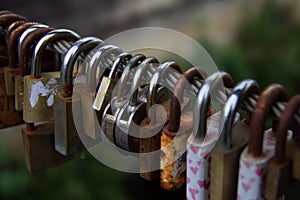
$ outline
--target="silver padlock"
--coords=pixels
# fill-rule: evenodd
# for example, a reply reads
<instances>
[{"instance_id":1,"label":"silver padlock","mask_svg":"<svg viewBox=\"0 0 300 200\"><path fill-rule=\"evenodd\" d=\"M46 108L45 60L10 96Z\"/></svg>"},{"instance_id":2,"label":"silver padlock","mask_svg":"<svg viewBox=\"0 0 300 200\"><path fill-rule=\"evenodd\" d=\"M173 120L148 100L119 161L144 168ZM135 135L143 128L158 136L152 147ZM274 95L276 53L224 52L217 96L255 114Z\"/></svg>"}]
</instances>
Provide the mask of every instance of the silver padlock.
<instances>
[{"instance_id":1,"label":"silver padlock","mask_svg":"<svg viewBox=\"0 0 300 200\"><path fill-rule=\"evenodd\" d=\"M80 56L81 55L85 56L88 51L90 51L103 41L98 38L92 37L85 37L75 42L72 46L67 52L62 63L61 69L60 80L60 88L59 92L55 95L54 108L54 117L55 139L55 149L63 155L73 155L79 152L83 149L81 141L79 137L78 132L82 132L82 130L77 130L78 127L82 127L82 117L80 112L78 116L72 111L72 107L75 107L81 109L80 96L73 95L73 79L74 67ZM76 127L75 123L80 124Z\"/></svg>"},{"instance_id":2,"label":"silver padlock","mask_svg":"<svg viewBox=\"0 0 300 200\"><path fill-rule=\"evenodd\" d=\"M211 199L233 199L236 197L237 191L238 174L239 158L241 153L243 149L247 144L250 130L248 124L243 120L234 126L234 119L239 107L244 103L246 99L253 95L259 94L260 89L257 83L254 80L248 79L239 83L234 89L232 93L228 98L222 110L219 126L219 140L212 153L211 174Z\"/></svg>"},{"instance_id":3,"label":"silver padlock","mask_svg":"<svg viewBox=\"0 0 300 200\"><path fill-rule=\"evenodd\" d=\"M50 72L42 72L42 57L43 53L49 44L53 43L58 40L69 40L74 42L80 38L78 34L72 31L65 29L56 29L46 34L37 44L34 50L32 61L31 74L24 77L24 94L23 117L25 122L38 122L49 121L53 120L53 110L54 96L58 91L59 85L60 71Z\"/></svg>"}]
</instances>

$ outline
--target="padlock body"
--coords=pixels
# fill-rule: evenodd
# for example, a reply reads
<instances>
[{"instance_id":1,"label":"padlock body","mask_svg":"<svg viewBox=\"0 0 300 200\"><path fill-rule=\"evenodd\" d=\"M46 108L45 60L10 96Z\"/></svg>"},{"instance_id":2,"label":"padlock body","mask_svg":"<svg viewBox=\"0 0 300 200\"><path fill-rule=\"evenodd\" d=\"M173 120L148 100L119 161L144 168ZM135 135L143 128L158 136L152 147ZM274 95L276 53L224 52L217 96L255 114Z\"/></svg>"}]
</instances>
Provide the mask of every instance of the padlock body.
<instances>
[{"instance_id":1,"label":"padlock body","mask_svg":"<svg viewBox=\"0 0 300 200\"><path fill-rule=\"evenodd\" d=\"M293 165L292 169L293 167L292 173L293 171L293 178L297 179L295 180L300 180L300 149L297 147L295 147L295 150L293 156Z\"/></svg>"},{"instance_id":2,"label":"padlock body","mask_svg":"<svg viewBox=\"0 0 300 200\"><path fill-rule=\"evenodd\" d=\"M99 126L96 114L92 107L93 105L94 98L95 94L86 91L82 91L81 97L81 101L83 126L84 133L88 136L93 139L99 138Z\"/></svg>"},{"instance_id":3,"label":"padlock body","mask_svg":"<svg viewBox=\"0 0 300 200\"><path fill-rule=\"evenodd\" d=\"M178 132L174 135L169 133L168 129L168 125L163 129L161 137L161 147L162 155L160 160L161 170L160 175L160 179L161 187L167 190L174 190L178 189L184 185L186 177L185 173L186 169L186 146L188 138L192 132L193 122L193 114L191 111L181 115L180 126Z\"/></svg>"},{"instance_id":4,"label":"padlock body","mask_svg":"<svg viewBox=\"0 0 300 200\"><path fill-rule=\"evenodd\" d=\"M57 152L54 148L54 127L53 123L47 123L36 126L36 129L32 131L28 131L25 129L22 130L24 146L26 166L30 172L35 172L53 167L68 161L72 157L67 157L63 156Z\"/></svg>"},{"instance_id":5,"label":"padlock body","mask_svg":"<svg viewBox=\"0 0 300 200\"><path fill-rule=\"evenodd\" d=\"M6 94L9 96L14 96L15 94L15 77L19 72L19 68L13 68L9 66L5 67L5 78Z\"/></svg>"},{"instance_id":6,"label":"padlock body","mask_svg":"<svg viewBox=\"0 0 300 200\"><path fill-rule=\"evenodd\" d=\"M23 107L24 91L24 77L20 76L21 75L16 75L15 78L15 109L18 111L23 111Z\"/></svg>"},{"instance_id":7,"label":"padlock body","mask_svg":"<svg viewBox=\"0 0 300 200\"><path fill-rule=\"evenodd\" d=\"M55 97L54 108L54 119L55 129L54 127L55 135L55 149L60 153L65 156L69 155L73 155L80 152L84 149L83 145L78 134L75 123L82 123L82 118L78 112L73 118L72 106L74 106L81 109L80 97L74 97L65 98L58 92ZM83 127L81 125L77 127Z\"/></svg>"},{"instance_id":8,"label":"padlock body","mask_svg":"<svg viewBox=\"0 0 300 200\"><path fill-rule=\"evenodd\" d=\"M14 96L7 96L6 92L4 76L4 69L2 66L0 69L0 129L12 126L23 123L22 114L21 112L17 112L15 109L14 105L15 101L14 100Z\"/></svg>"},{"instance_id":9,"label":"padlock body","mask_svg":"<svg viewBox=\"0 0 300 200\"><path fill-rule=\"evenodd\" d=\"M211 175L211 199L221 200L222 199L235 199L237 194L236 188L237 188L238 177L239 163L240 154L241 154L245 146L247 145L249 136L249 127L243 120L234 126L232 132L232 148L228 150L224 151L220 151L215 148L212 152Z\"/></svg>"},{"instance_id":10,"label":"padlock body","mask_svg":"<svg viewBox=\"0 0 300 200\"><path fill-rule=\"evenodd\" d=\"M276 200L286 194L292 185L293 183L292 176L291 171L292 173L292 165L291 160L287 160L285 163L281 164L276 163L274 160L271 160L268 166L267 171L266 179L263 192L264 192L264 197L269 200Z\"/></svg>"},{"instance_id":11,"label":"padlock body","mask_svg":"<svg viewBox=\"0 0 300 200\"><path fill-rule=\"evenodd\" d=\"M60 72L46 72L42 73L40 78L35 78L30 75L24 77L24 96L23 115L24 121L29 123L32 122L38 122L49 121L53 120L53 112L54 96L58 91L60 78Z\"/></svg>"}]
</instances>

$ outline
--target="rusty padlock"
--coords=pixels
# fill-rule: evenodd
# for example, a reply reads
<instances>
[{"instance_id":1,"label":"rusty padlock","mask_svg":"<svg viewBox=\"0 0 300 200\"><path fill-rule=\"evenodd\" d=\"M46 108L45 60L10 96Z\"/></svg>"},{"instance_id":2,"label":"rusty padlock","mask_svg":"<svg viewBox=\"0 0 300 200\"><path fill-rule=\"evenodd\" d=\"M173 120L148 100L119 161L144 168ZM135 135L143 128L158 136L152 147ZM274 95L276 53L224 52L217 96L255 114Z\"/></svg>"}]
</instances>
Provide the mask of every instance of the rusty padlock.
<instances>
[{"instance_id":1,"label":"rusty padlock","mask_svg":"<svg viewBox=\"0 0 300 200\"><path fill-rule=\"evenodd\" d=\"M52 30L53 30L53 28L49 28L48 26L40 24L36 24L38 25L33 25L28 28L23 32L18 41L18 47L17 49L19 61L19 70L18 74L15 75L15 89L14 87L15 95L15 107L17 111L21 111L23 110L23 106L24 84L24 76L30 74L30 67L24 68L23 65L27 65L29 63L25 63L30 61L32 57L33 48L32 46L27 49L22 50L22 48L23 44L27 43L31 43L31 40L35 40L36 38L37 42L43 35ZM23 50L24 54L29 53L29 55L27 56L21 55ZM16 66L17 65L11 64L12 66ZM29 45L25 45L23 46L27 46Z\"/></svg>"},{"instance_id":2,"label":"rusty padlock","mask_svg":"<svg viewBox=\"0 0 300 200\"><path fill-rule=\"evenodd\" d=\"M160 174L160 159L161 153L160 149L161 145L161 132L166 123L169 118L170 108L170 98L168 94L169 90L174 87L179 77L181 77L182 72L180 66L173 62L168 61L159 65L159 66L152 76L149 85L145 88L147 92L146 94L147 96L146 103L142 103L141 107L145 110L139 114L137 110L133 113L133 117L141 119L142 121L138 123L135 123L141 126L141 130L135 131L129 131L128 133L134 136L133 133L139 133L135 136L138 137L140 157L140 177L146 180L154 180L159 178ZM168 82L162 82L167 80L167 75L171 75L172 73L175 78L175 82L172 87L168 87L171 86Z\"/></svg>"},{"instance_id":3,"label":"rusty padlock","mask_svg":"<svg viewBox=\"0 0 300 200\"><path fill-rule=\"evenodd\" d=\"M293 147L293 152L292 157L293 163L292 172L293 178L297 180L298 182L300 179L300 141L300 124L299 119L296 123L295 130L295 136L296 134L295 140L295 144ZM299 112L299 103L300 99L299 95L297 95L291 99L289 103L290 104L289 108L285 108L287 109L290 109L296 111L295 113ZM297 108L293 108L296 107L297 105ZM297 109L297 112L296 110Z\"/></svg>"},{"instance_id":4,"label":"rusty padlock","mask_svg":"<svg viewBox=\"0 0 300 200\"><path fill-rule=\"evenodd\" d=\"M9 37L13 31L21 25L23 25L23 24L27 22L22 20L21 20L19 21L14 22L7 28L6 32L6 36L5 34L6 41L8 41Z\"/></svg>"},{"instance_id":5,"label":"rusty padlock","mask_svg":"<svg viewBox=\"0 0 300 200\"><path fill-rule=\"evenodd\" d=\"M0 38L4 39L5 41L5 35L8 27L13 23L17 21L23 20L21 21L27 21L27 19L25 17L12 13L9 11L4 11L0 16L0 26L2 34L0 34L1 35Z\"/></svg>"},{"instance_id":6,"label":"rusty padlock","mask_svg":"<svg viewBox=\"0 0 300 200\"><path fill-rule=\"evenodd\" d=\"M287 94L285 90L281 85L277 84L271 84L262 92L258 99L254 109L251 116L250 129L249 142L248 146L243 151L240 158L240 166L239 173L238 190L237 199L263 199L263 183L267 168L268 163L274 155L275 145L275 139L273 134L273 130L271 129L265 131L265 123L268 117L272 110L272 105L279 101L287 101Z\"/></svg>"},{"instance_id":7,"label":"rusty padlock","mask_svg":"<svg viewBox=\"0 0 300 200\"><path fill-rule=\"evenodd\" d=\"M160 138L161 142L161 147L162 155L160 159L160 165L161 169L160 176L160 183L161 187L167 190L175 190L180 188L185 182L186 176L185 177L186 163L186 145L187 139L192 131L193 123L192 116L193 116L191 111L187 113L182 113L182 109L184 94L185 89L189 87L195 79L201 80L199 81L204 83L204 79L207 77L207 73L201 68L197 67L193 67L186 71L176 84L173 96L172 96L170 104L170 115L168 124L162 130Z\"/></svg>"},{"instance_id":8,"label":"rusty padlock","mask_svg":"<svg viewBox=\"0 0 300 200\"><path fill-rule=\"evenodd\" d=\"M186 165L187 177L187 188L186 186L187 199L210 199L210 173L211 151L218 140L218 126L220 122L220 116L221 112L219 111L211 115L212 109L213 109L210 104L211 101L216 101L218 92L217 90L224 89L220 87L223 83L225 88L233 88L234 84L230 75L225 72L216 72L208 77L205 82L201 87L199 91L195 102L193 116L193 134L190 135L187 141L187 161Z\"/></svg>"},{"instance_id":9,"label":"rusty padlock","mask_svg":"<svg viewBox=\"0 0 300 200\"><path fill-rule=\"evenodd\" d=\"M109 72L109 68L112 64L115 58L111 61L111 57L116 57L122 53L120 48L113 45L104 45L96 51L88 62L88 69L85 77L86 81L85 89L81 93L82 114L83 116L83 129L86 135L93 139L98 140L100 139L100 129L99 129L97 116L95 112L92 108L96 93L97 85L101 80L103 76L107 75Z\"/></svg>"},{"instance_id":10,"label":"rusty padlock","mask_svg":"<svg viewBox=\"0 0 300 200\"><path fill-rule=\"evenodd\" d=\"M283 112L279 121L279 125L276 128L276 139L275 156L271 160L268 165L267 170L264 189L264 197L269 200L276 200L283 197L293 185L292 172L292 161L287 152L286 148L287 144L287 140L289 131L288 129L293 121L294 114L298 113L300 106L300 95L297 95L290 99L290 100L287 104Z\"/></svg>"},{"instance_id":11,"label":"rusty padlock","mask_svg":"<svg viewBox=\"0 0 300 200\"><path fill-rule=\"evenodd\" d=\"M87 53L97 46L99 44L103 41L95 37L85 37L75 42L72 46L67 52L64 57L61 68L60 81L60 85L59 92L55 96L54 105L55 139L55 149L63 155L73 155L80 152L84 149L83 145L79 137L78 132L81 132L83 130L77 130L75 123L83 123L80 115L73 116L72 107L75 106L81 110L80 96L73 96L73 79L74 67L76 63L80 56L86 57Z\"/></svg>"},{"instance_id":12,"label":"rusty padlock","mask_svg":"<svg viewBox=\"0 0 300 200\"><path fill-rule=\"evenodd\" d=\"M222 109L219 126L219 138L217 144L212 152L211 171L211 184L210 197L213 199L234 199L236 196L237 191L236 191L238 180L238 172L239 160L240 154L248 142L249 132L249 127L245 120L243 120L234 125L234 120L239 109L245 101L248 98L252 95L255 95L259 93L259 86L255 81L250 79L246 79L238 84L234 89L232 93L228 98L223 108Z\"/></svg>"},{"instance_id":13,"label":"rusty padlock","mask_svg":"<svg viewBox=\"0 0 300 200\"><path fill-rule=\"evenodd\" d=\"M23 24L18 27L9 35L8 40L8 58L9 64L5 69L5 74L6 94L9 96L14 96L15 94L15 77L19 72L19 67L18 48L18 44L20 37L25 30L32 26L38 24L35 22L28 22Z\"/></svg>"},{"instance_id":14,"label":"rusty padlock","mask_svg":"<svg viewBox=\"0 0 300 200\"><path fill-rule=\"evenodd\" d=\"M59 40L64 40L74 42L80 38L78 34L72 31L65 29L57 29L52 31L51 31L42 37L38 42L34 50L32 59L31 74L24 77L24 97L23 114L23 118L25 122L38 122L49 121L53 120L53 111L54 95L57 93L59 85L60 71L50 72L42 72L42 59L43 53L49 44L57 42Z\"/></svg>"}]
</instances>

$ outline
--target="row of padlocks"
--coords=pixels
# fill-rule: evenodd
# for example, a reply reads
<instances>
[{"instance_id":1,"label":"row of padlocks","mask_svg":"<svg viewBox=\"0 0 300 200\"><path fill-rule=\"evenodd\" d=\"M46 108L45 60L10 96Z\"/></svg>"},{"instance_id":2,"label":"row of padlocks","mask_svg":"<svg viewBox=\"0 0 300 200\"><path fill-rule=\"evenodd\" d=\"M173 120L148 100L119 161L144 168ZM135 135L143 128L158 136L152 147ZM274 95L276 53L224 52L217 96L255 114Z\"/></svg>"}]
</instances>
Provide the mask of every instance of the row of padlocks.
<instances>
[{"instance_id":1,"label":"row of padlocks","mask_svg":"<svg viewBox=\"0 0 300 200\"><path fill-rule=\"evenodd\" d=\"M257 82L249 78L236 84L227 72L216 72L209 75L201 67L192 67L183 72L179 65L171 61L161 63L154 57L124 52L117 46L106 44L100 39L95 37L81 37L76 33L67 29L56 29L40 23L28 21L25 17L6 11L0 11L1 36L0 41L0 61L1 65L0 82L1 105L0 122L1 129L25 122L25 127L22 131L24 143L26 165L31 172L47 169L68 161L100 142L111 143L121 151L137 153L140 160L140 177L147 180L160 179L160 186L167 190L173 190L186 187L187 199L281 199L296 180L300 180L300 156L299 117L300 95L288 99L287 91L279 84L272 84L261 91ZM265 131L266 121L272 119L272 128ZM80 108L75 114L72 107ZM89 141L87 145L82 143L82 139ZM156 152L149 157L148 152ZM79 131L84 133L79 138Z\"/></svg>"}]
</instances>

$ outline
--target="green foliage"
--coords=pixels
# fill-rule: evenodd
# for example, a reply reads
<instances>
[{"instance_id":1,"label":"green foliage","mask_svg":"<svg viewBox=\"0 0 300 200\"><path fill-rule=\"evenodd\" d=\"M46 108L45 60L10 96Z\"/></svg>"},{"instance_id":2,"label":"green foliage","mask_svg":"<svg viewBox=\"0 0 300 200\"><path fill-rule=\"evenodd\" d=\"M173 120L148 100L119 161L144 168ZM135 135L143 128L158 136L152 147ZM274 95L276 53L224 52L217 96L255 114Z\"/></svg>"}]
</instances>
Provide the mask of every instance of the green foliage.
<instances>
[{"instance_id":1,"label":"green foliage","mask_svg":"<svg viewBox=\"0 0 300 200\"><path fill-rule=\"evenodd\" d=\"M245 78L252 78L258 81L262 88L274 82L282 84L288 91L290 95L300 92L300 69L299 65L300 61L300 29L299 22L297 21L292 13L295 13L292 4L280 5L273 1L266 1L260 14L253 18L246 18L241 27L234 45L217 50L211 47L211 52L218 65L222 69L229 72L233 76L235 80L239 81Z\"/></svg>"}]
</instances>

